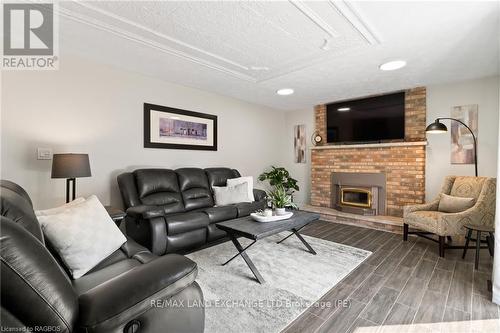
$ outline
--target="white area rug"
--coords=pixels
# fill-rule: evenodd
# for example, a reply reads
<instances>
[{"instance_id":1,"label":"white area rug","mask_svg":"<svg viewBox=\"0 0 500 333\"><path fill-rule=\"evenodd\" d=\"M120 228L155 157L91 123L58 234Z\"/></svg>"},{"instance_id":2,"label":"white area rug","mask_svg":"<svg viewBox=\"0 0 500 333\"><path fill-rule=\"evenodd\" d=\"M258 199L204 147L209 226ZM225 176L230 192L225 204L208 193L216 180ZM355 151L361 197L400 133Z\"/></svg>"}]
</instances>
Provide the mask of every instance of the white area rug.
<instances>
[{"instance_id":1,"label":"white area rug","mask_svg":"<svg viewBox=\"0 0 500 333\"><path fill-rule=\"evenodd\" d=\"M242 258L238 257L225 266L221 265L238 252L232 243L228 242L190 254L188 257L197 262L199 271L197 281L203 290L206 306L205 333L253 332L280 332L310 305L318 300L368 257L371 252L307 236L303 236L318 254L313 256L294 235L280 244L275 244L289 233L283 233L258 241L247 252L266 282L262 285L258 283ZM244 248L251 240L239 238Z\"/></svg>"}]
</instances>

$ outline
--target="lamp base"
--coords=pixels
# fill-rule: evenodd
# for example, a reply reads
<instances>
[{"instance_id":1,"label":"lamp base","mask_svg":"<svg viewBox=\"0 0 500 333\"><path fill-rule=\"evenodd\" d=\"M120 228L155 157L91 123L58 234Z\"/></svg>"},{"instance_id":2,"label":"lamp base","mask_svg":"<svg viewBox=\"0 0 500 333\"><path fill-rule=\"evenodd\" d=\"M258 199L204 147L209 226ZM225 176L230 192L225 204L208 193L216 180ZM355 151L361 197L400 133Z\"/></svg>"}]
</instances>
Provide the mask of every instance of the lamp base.
<instances>
[{"instance_id":1,"label":"lamp base","mask_svg":"<svg viewBox=\"0 0 500 333\"><path fill-rule=\"evenodd\" d=\"M76 191L76 178L70 178L66 179L66 203L68 203L73 200L75 199ZM70 187L72 188L71 195L71 201L70 198ZM72 185L72 186L70 185L71 183Z\"/></svg>"}]
</instances>

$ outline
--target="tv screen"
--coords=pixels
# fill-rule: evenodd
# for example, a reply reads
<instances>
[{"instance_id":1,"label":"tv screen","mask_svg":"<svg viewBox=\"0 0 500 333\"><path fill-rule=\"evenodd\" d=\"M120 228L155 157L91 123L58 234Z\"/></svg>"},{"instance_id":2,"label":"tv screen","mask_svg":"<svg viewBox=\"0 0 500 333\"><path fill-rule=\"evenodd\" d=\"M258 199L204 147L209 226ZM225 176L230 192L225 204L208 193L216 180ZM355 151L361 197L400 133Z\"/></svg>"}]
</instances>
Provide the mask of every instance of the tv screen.
<instances>
[{"instance_id":1,"label":"tv screen","mask_svg":"<svg viewBox=\"0 0 500 333\"><path fill-rule=\"evenodd\" d=\"M354 100L332 103L327 105L327 143L351 143L376 142L392 140L404 139L405 133L405 92L399 92L385 95Z\"/></svg>"}]
</instances>

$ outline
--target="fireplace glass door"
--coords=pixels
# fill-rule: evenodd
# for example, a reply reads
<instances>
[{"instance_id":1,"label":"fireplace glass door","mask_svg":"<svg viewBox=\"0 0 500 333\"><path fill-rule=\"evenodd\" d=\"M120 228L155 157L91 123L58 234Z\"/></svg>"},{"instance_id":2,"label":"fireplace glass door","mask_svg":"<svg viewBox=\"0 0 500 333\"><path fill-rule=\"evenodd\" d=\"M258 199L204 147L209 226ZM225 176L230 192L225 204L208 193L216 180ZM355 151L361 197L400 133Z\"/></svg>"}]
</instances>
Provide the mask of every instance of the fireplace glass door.
<instances>
[{"instance_id":1,"label":"fireplace glass door","mask_svg":"<svg viewBox=\"0 0 500 333\"><path fill-rule=\"evenodd\" d=\"M357 188L340 188L340 199L342 205L352 206L359 207L370 208L372 204L372 195L371 191L367 189Z\"/></svg>"}]
</instances>

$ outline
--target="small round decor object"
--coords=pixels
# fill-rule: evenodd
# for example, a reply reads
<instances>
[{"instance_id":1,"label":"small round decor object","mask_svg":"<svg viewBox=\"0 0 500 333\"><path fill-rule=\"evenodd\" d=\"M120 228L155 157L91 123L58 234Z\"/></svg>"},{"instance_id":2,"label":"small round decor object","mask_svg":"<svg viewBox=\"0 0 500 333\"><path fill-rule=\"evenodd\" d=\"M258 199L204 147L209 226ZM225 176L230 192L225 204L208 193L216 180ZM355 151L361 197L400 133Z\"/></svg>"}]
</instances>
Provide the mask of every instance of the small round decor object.
<instances>
[{"instance_id":1,"label":"small round decor object","mask_svg":"<svg viewBox=\"0 0 500 333\"><path fill-rule=\"evenodd\" d=\"M126 324L123 330L124 333L139 333L141 328L141 323L139 320L135 319L132 320Z\"/></svg>"},{"instance_id":2,"label":"small round decor object","mask_svg":"<svg viewBox=\"0 0 500 333\"><path fill-rule=\"evenodd\" d=\"M320 144L321 143L323 139L319 132L320 131L315 131L312 136L311 139L313 144L316 145Z\"/></svg>"}]
</instances>

